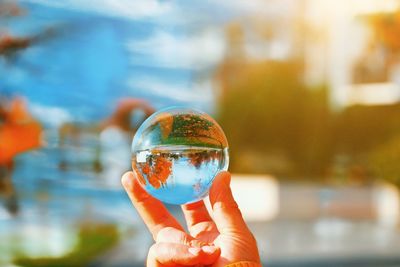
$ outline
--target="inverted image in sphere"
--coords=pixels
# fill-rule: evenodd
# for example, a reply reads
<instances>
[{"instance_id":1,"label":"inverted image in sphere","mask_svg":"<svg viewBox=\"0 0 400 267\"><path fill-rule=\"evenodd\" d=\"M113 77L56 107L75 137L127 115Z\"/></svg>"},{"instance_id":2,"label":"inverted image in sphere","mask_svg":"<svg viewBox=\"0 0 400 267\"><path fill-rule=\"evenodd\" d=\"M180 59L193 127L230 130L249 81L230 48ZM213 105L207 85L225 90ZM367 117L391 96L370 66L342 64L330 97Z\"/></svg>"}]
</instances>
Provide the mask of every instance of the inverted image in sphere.
<instances>
[{"instance_id":1,"label":"inverted image in sphere","mask_svg":"<svg viewBox=\"0 0 400 267\"><path fill-rule=\"evenodd\" d=\"M136 133L132 143L132 168L137 174L138 180L148 193L161 201L172 204L183 204L195 202L207 196L213 180L217 173L222 170L227 170L229 161L227 140L223 131L216 121L207 114L197 110L186 108L173 107L158 111L148 118L140 127Z\"/></svg>"}]
</instances>

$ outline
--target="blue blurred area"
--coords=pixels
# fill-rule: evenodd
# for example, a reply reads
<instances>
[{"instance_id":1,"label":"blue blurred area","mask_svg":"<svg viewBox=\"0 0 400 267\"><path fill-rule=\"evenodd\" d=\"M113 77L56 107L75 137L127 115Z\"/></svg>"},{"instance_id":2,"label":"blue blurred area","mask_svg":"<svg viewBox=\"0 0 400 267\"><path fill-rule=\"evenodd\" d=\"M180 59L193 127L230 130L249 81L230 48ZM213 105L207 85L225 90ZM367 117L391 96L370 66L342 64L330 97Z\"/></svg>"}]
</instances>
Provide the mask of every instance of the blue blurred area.
<instances>
[{"instance_id":1,"label":"blue blurred area","mask_svg":"<svg viewBox=\"0 0 400 267\"><path fill-rule=\"evenodd\" d=\"M4 96L7 109L9 100L19 96L24 97L31 113L45 128L43 137L45 144L39 149L21 154L13 159L14 166L1 179L10 183L11 198L3 191L0 212L0 265L15 263L16 258L25 256L30 260L39 257L61 257L77 247L80 228L86 224L110 224L117 229L123 248L117 251L125 252L127 247L136 247L134 254L128 255L128 259L122 257L122 261L143 261L152 240L122 189L119 180L122 173L130 168L130 139L133 132L117 130L109 125L103 128L99 125L120 107L122 99L139 99L147 101L151 107L157 109L172 105L185 105L201 109L209 112L213 110L213 92L208 79L215 66L200 56L190 59L195 48L187 47L194 35L214 17L213 12L190 18L191 23L183 23L168 16L140 16L136 19L115 15L111 12L97 12L95 8L72 8L78 2L26 1L17 2L23 15L13 16L0 16L0 35L29 39L29 46L0 56L0 101ZM199 11L206 7L199 2L196 6L181 7ZM212 19L217 23L222 23L224 17L222 13ZM180 207L170 207L176 215ZM163 49L163 40L170 44ZM18 211L11 215L10 207ZM61 130L67 124L67 131ZM175 44L182 48L176 50Z\"/></svg>"},{"instance_id":2,"label":"blue blurred area","mask_svg":"<svg viewBox=\"0 0 400 267\"><path fill-rule=\"evenodd\" d=\"M24 51L8 59L0 60L0 71L2 78L0 82L0 93L7 95L23 95L34 105L57 107L66 111L72 116L74 121L95 121L103 118L110 114L115 107L118 100L125 97L130 97L146 99L156 108L177 104L193 105L209 111L212 105L210 101L202 103L188 99L181 101L168 96L168 92L160 95L150 92L136 82L131 81L150 80L154 79L172 87L176 85L190 92L196 73L192 68L163 66L156 57L157 53L153 55L152 50L160 48L146 46L138 52L128 48L130 42L149 39L160 31L167 32L175 36L184 35L186 30L169 24L167 18L163 26L149 19L131 20L124 18L109 16L87 11L29 2L22 2L21 7L27 9L27 14L22 17L3 20L8 31L17 36L27 37L37 35L46 35Z\"/></svg>"}]
</instances>

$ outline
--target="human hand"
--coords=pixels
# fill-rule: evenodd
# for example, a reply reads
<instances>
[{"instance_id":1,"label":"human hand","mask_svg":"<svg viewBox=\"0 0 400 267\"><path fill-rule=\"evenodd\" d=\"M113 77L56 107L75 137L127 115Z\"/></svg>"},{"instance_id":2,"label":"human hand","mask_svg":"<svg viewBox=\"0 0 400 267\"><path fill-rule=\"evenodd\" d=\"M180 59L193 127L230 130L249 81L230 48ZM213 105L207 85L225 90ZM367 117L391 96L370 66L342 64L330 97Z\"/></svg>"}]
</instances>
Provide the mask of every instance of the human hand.
<instances>
[{"instance_id":1,"label":"human hand","mask_svg":"<svg viewBox=\"0 0 400 267\"><path fill-rule=\"evenodd\" d=\"M218 267L245 260L259 265L260 261L256 241L244 221L232 194L230 187L230 173L222 172L217 175L210 190L209 196L212 208L212 219L206 208L203 201L181 206L187 223L189 234L185 233L184 229L168 211L162 203L148 194L139 184L133 172L128 172L122 176L122 182L132 202L152 234L156 243L150 248L146 266L208 265Z\"/></svg>"}]
</instances>

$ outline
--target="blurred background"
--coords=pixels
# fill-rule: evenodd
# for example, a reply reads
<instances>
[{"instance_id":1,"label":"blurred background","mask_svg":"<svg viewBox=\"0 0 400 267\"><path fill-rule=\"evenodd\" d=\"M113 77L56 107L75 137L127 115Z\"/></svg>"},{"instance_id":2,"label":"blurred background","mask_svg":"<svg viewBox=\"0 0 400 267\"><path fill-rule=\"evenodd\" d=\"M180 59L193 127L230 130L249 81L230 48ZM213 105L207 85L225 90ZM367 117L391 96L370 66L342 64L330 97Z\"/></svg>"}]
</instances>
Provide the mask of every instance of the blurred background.
<instances>
[{"instance_id":1,"label":"blurred background","mask_svg":"<svg viewBox=\"0 0 400 267\"><path fill-rule=\"evenodd\" d=\"M234 193L258 242L263 262L268 266L400 266L400 222L400 0L283 0L223 1L105 0L94 1L62 0L0 0L0 266L142 266L152 240L120 185L120 175L130 168L130 141L143 120L158 109L172 105L184 105L207 111L220 123L229 140ZM181 219L180 207L170 206L171 212Z\"/></svg>"}]
</instances>

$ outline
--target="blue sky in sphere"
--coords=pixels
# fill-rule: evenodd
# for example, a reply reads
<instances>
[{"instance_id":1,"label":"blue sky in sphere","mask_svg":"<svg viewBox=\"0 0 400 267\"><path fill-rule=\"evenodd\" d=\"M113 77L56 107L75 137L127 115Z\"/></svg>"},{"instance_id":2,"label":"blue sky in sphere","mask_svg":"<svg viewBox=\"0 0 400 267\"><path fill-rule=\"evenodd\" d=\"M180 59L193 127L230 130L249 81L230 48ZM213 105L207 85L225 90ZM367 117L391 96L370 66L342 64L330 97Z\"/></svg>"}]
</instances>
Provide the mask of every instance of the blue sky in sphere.
<instances>
[{"instance_id":1,"label":"blue sky in sphere","mask_svg":"<svg viewBox=\"0 0 400 267\"><path fill-rule=\"evenodd\" d=\"M43 33L50 29L52 33L25 50L21 51L11 58L0 58L0 95L21 95L26 97L34 114L50 124L60 121L96 122L110 115L115 108L119 98L130 97L146 99L156 108L161 108L171 105L186 105L212 112L215 99L215 85L211 80L214 69L224 56L225 47L223 31L223 25L236 12L213 7L213 2L195 2L141 1L112 0L92 1L67 0L63 1L35 0L19 1L21 7L26 10L26 14L20 17L1 19L2 28L14 36L30 36Z\"/></svg>"}]
</instances>

